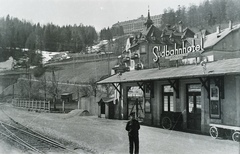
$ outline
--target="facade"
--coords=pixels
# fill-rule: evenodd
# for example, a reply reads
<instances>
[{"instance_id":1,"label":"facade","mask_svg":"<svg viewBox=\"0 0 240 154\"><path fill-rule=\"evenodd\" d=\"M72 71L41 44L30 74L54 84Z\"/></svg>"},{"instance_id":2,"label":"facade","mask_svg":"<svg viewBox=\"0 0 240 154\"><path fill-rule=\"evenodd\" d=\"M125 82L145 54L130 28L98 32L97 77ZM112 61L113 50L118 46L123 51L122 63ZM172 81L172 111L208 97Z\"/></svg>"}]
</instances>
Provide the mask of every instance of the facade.
<instances>
[{"instance_id":1,"label":"facade","mask_svg":"<svg viewBox=\"0 0 240 154\"><path fill-rule=\"evenodd\" d=\"M122 63L131 70L126 72L116 71L118 73L97 83L100 84L112 84L117 91L115 107L115 118L122 119L127 119L129 114L134 111L139 119L144 124L162 127L166 129L177 129L191 132L208 133L210 128L213 134L217 132L217 127L227 128L235 130L240 130L240 46L239 42L240 38L240 25L233 26L229 21L229 27L221 30L218 26L215 33L209 34L206 30L196 34L188 28L182 29L180 22L177 30L168 25L162 32L156 28L150 20L150 16L148 16L148 20L145 24L146 28L142 31L141 35L129 38L126 49L123 53ZM143 92L139 95L132 94L133 89ZM238 131L232 135L240 137Z\"/></svg>"},{"instance_id":2,"label":"facade","mask_svg":"<svg viewBox=\"0 0 240 154\"><path fill-rule=\"evenodd\" d=\"M124 34L127 34L135 32L141 32L144 28L144 23L146 22L147 18L142 15L141 17L137 19L131 20L120 22L117 23L112 26L113 27L115 27L122 26L124 31ZM161 25L161 17L163 16L159 15L154 15L156 16L151 16L152 19L156 27L160 27Z\"/></svg>"}]
</instances>

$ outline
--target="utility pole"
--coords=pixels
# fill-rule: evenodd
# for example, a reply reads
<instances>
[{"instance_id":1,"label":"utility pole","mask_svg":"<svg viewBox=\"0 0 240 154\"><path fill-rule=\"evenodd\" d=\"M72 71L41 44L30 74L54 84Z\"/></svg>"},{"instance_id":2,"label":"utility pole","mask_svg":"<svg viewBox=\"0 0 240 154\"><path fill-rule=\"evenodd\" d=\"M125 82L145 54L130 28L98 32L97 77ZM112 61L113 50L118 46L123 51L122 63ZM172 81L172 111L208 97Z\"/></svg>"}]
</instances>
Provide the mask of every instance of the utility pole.
<instances>
[{"instance_id":1,"label":"utility pole","mask_svg":"<svg viewBox=\"0 0 240 154\"><path fill-rule=\"evenodd\" d=\"M31 98L31 74L29 69L28 67L28 72L29 86L29 101Z\"/></svg>"},{"instance_id":2,"label":"utility pole","mask_svg":"<svg viewBox=\"0 0 240 154\"><path fill-rule=\"evenodd\" d=\"M30 68L29 64L30 66L29 62L29 58L27 58L26 61L26 72L28 80L29 87L28 91L28 95L29 99L28 97L29 101L31 98L31 75L29 67Z\"/></svg>"},{"instance_id":3,"label":"utility pole","mask_svg":"<svg viewBox=\"0 0 240 154\"><path fill-rule=\"evenodd\" d=\"M52 68L52 80L53 88L54 102L54 109L56 109L56 104L58 91L57 88L57 83L55 75L54 68Z\"/></svg>"},{"instance_id":4,"label":"utility pole","mask_svg":"<svg viewBox=\"0 0 240 154\"><path fill-rule=\"evenodd\" d=\"M46 78L46 74L44 72L44 99L46 102L46 91L47 85Z\"/></svg>"},{"instance_id":5,"label":"utility pole","mask_svg":"<svg viewBox=\"0 0 240 154\"><path fill-rule=\"evenodd\" d=\"M109 76L111 72L110 71L110 54L108 52L108 74Z\"/></svg>"},{"instance_id":6,"label":"utility pole","mask_svg":"<svg viewBox=\"0 0 240 154\"><path fill-rule=\"evenodd\" d=\"M13 89L12 87L13 91L13 97L12 97L14 100L14 87L15 83L13 83Z\"/></svg>"}]
</instances>

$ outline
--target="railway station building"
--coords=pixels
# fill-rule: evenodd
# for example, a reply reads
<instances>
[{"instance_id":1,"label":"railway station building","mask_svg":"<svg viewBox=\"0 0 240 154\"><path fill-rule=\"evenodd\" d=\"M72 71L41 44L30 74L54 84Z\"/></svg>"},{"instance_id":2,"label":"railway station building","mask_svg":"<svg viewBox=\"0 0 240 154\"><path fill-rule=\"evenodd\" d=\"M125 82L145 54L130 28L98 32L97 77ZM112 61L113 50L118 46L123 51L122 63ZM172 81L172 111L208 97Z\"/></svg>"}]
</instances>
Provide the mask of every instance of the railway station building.
<instances>
[{"instance_id":1,"label":"railway station building","mask_svg":"<svg viewBox=\"0 0 240 154\"><path fill-rule=\"evenodd\" d=\"M99 85L104 84L111 84L115 87L116 91L114 106L114 117L118 119L128 119L130 112L135 112L139 120L144 124L154 126L162 127L166 129L176 129L184 131L200 133L209 133L210 126L215 125L231 126L235 128L240 127L240 42L240 25L233 25L230 20L229 27L222 29L218 26L215 33L210 33L205 29L196 34L188 28L183 28L181 22L177 26L173 27L168 25L162 31L155 27L149 16L145 24L145 29L138 35L129 38L126 44L126 50L123 51L121 63L113 69L117 72L115 74L98 82Z\"/></svg>"}]
</instances>

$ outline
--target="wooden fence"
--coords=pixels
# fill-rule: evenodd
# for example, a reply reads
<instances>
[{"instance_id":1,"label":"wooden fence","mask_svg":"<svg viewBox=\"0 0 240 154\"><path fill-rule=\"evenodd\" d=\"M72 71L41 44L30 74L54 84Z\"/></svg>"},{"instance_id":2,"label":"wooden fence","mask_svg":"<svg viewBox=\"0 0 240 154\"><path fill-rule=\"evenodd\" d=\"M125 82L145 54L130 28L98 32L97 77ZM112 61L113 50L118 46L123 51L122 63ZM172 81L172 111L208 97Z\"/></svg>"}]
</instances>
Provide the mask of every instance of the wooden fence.
<instances>
[{"instance_id":1,"label":"wooden fence","mask_svg":"<svg viewBox=\"0 0 240 154\"><path fill-rule=\"evenodd\" d=\"M41 101L31 100L27 100L13 99L12 101L12 105L16 107L30 109L30 110L39 111L50 112L50 102L48 101Z\"/></svg>"}]
</instances>

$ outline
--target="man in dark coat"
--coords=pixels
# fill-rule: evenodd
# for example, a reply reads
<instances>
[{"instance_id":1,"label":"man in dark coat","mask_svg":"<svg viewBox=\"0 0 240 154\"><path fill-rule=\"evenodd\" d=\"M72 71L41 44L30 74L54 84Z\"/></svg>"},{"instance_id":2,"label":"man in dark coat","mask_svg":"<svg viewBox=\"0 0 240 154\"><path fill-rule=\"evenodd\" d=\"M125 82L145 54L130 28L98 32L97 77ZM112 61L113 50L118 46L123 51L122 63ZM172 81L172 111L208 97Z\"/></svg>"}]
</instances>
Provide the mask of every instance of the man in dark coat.
<instances>
[{"instance_id":1,"label":"man in dark coat","mask_svg":"<svg viewBox=\"0 0 240 154\"><path fill-rule=\"evenodd\" d=\"M135 113L133 112L131 113L130 114L130 120L127 122L126 129L128 131L129 141L129 150L130 154L133 154L133 147L135 147L135 154L138 154L139 152L139 136L138 131L140 128L139 122L135 119Z\"/></svg>"}]
</instances>

